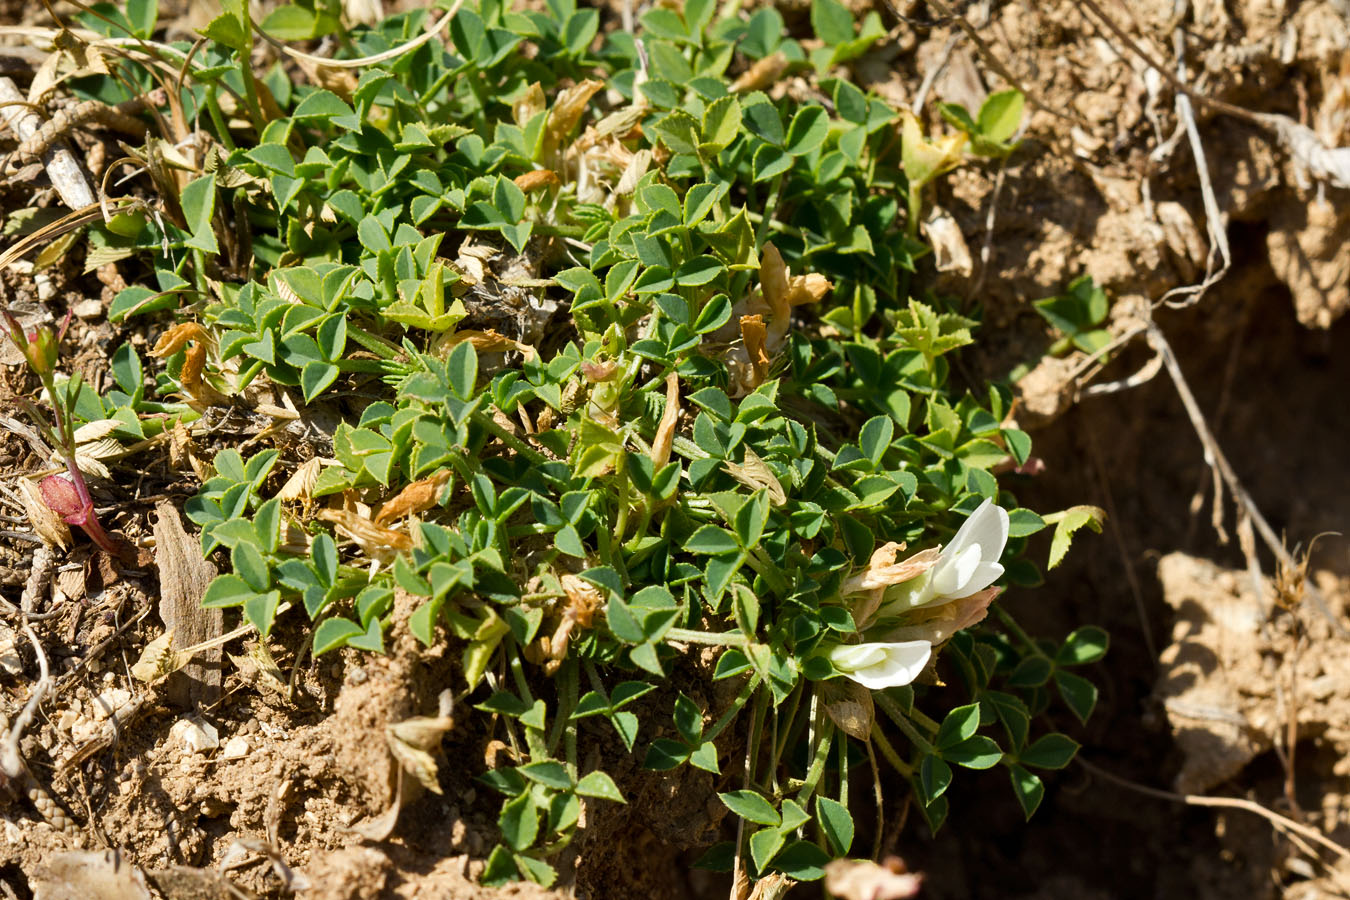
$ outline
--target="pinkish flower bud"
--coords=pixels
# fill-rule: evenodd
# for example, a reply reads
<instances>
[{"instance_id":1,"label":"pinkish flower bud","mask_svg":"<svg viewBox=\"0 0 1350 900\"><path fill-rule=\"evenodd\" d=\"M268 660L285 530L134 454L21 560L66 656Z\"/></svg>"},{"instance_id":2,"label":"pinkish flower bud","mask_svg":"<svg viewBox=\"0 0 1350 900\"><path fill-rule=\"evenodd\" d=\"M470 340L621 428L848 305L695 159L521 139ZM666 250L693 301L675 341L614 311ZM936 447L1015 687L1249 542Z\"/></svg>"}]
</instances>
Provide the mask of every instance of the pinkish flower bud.
<instances>
[{"instance_id":1,"label":"pinkish flower bud","mask_svg":"<svg viewBox=\"0 0 1350 900\"><path fill-rule=\"evenodd\" d=\"M87 502L81 498L80 493L70 478L59 474L53 474L43 479L39 486L44 500L51 509L59 515L66 523L83 526L88 520L90 508Z\"/></svg>"}]
</instances>

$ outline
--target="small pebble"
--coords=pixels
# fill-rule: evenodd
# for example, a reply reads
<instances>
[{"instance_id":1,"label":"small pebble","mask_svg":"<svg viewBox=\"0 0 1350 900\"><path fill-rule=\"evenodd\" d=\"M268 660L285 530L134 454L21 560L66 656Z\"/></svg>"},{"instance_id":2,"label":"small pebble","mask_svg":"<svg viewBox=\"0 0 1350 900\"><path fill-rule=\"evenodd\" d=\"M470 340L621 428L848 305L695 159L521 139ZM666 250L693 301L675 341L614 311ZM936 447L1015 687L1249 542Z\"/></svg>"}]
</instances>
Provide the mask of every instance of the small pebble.
<instances>
[{"instance_id":1,"label":"small pebble","mask_svg":"<svg viewBox=\"0 0 1350 900\"><path fill-rule=\"evenodd\" d=\"M222 753L222 759L238 759L248 755L251 749L249 742L244 736L235 736L225 743Z\"/></svg>"},{"instance_id":2,"label":"small pebble","mask_svg":"<svg viewBox=\"0 0 1350 900\"><path fill-rule=\"evenodd\" d=\"M197 721L188 718L184 718L175 723L170 730L169 741L181 744L190 754L202 753L218 748L220 744L217 729L209 723Z\"/></svg>"}]
</instances>

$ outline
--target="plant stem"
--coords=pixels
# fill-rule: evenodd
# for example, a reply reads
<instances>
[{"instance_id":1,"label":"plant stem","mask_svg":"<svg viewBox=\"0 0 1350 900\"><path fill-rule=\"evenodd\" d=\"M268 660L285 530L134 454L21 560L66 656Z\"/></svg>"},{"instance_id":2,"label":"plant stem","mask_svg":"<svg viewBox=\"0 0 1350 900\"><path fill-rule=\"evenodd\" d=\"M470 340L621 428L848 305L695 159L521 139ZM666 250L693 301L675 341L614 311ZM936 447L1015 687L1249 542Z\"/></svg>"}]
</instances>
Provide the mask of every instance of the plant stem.
<instances>
[{"instance_id":1,"label":"plant stem","mask_svg":"<svg viewBox=\"0 0 1350 900\"><path fill-rule=\"evenodd\" d=\"M992 603L991 607L995 614L1008 629L1035 654L1047 660L1051 659L1037 643L998 603Z\"/></svg>"},{"instance_id":2,"label":"plant stem","mask_svg":"<svg viewBox=\"0 0 1350 900\"><path fill-rule=\"evenodd\" d=\"M724 645L745 647L750 645L750 639L740 631L714 633L674 627L665 632L664 640L712 646Z\"/></svg>"},{"instance_id":3,"label":"plant stem","mask_svg":"<svg viewBox=\"0 0 1350 900\"><path fill-rule=\"evenodd\" d=\"M926 754L936 753L931 743L922 736L895 702L881 693L877 692L873 694L875 704L880 707L906 736L917 749Z\"/></svg>"},{"instance_id":4,"label":"plant stem","mask_svg":"<svg viewBox=\"0 0 1350 900\"><path fill-rule=\"evenodd\" d=\"M707 732L703 736L703 741L714 741L732 722L761 682L761 676L756 672L749 680L728 708Z\"/></svg>"}]
</instances>

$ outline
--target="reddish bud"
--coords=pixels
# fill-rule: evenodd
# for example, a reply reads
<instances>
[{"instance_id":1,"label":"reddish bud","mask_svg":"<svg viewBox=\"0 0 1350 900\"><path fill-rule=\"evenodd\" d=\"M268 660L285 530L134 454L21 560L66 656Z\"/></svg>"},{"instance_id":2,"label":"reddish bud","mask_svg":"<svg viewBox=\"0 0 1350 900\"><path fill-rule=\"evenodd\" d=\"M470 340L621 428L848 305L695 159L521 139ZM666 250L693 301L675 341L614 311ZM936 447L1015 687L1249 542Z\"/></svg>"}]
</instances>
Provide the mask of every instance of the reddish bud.
<instances>
[{"instance_id":1,"label":"reddish bud","mask_svg":"<svg viewBox=\"0 0 1350 900\"><path fill-rule=\"evenodd\" d=\"M79 491L70 478L59 474L53 474L43 479L39 486L44 500L51 509L59 515L67 524L84 526L89 518L90 506L80 495Z\"/></svg>"}]
</instances>

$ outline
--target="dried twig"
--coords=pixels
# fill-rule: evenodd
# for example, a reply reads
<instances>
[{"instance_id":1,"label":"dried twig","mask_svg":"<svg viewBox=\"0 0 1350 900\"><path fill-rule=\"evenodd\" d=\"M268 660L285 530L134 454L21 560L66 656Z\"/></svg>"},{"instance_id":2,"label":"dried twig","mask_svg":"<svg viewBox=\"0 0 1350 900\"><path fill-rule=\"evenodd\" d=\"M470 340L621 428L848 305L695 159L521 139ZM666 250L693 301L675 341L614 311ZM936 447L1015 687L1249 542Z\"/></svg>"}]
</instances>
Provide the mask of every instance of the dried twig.
<instances>
[{"instance_id":1,"label":"dried twig","mask_svg":"<svg viewBox=\"0 0 1350 900\"><path fill-rule=\"evenodd\" d=\"M456 0L443 17L434 23L422 34L404 43L379 53L368 56L342 60L318 56L298 51L264 32L256 21L252 23L254 31L272 46L293 58L332 68L358 68L387 61L413 51L429 41L448 26L463 4L464 0Z\"/></svg>"},{"instance_id":2,"label":"dried twig","mask_svg":"<svg viewBox=\"0 0 1350 900\"><path fill-rule=\"evenodd\" d=\"M66 206L73 210L81 210L95 203L94 194L76 158L64 141L55 139L41 156L51 181ZM30 106L13 81L6 77L0 77L0 117L22 144L35 136L43 128L43 120Z\"/></svg>"},{"instance_id":3,"label":"dried twig","mask_svg":"<svg viewBox=\"0 0 1350 900\"><path fill-rule=\"evenodd\" d=\"M22 628L33 646L39 665L40 677L24 706L0 741L0 772L20 785L41 817L58 830L73 834L80 834L80 828L31 774L23 758L19 745L24 731L31 722L38 706L51 685L47 658L31 625L25 622Z\"/></svg>"},{"instance_id":4,"label":"dried twig","mask_svg":"<svg viewBox=\"0 0 1350 900\"><path fill-rule=\"evenodd\" d=\"M1201 807L1240 809L1266 818L1277 830L1287 834L1296 834L1314 842L1345 860L1350 861L1350 850L1333 841L1316 828L1295 821L1266 808L1258 803L1241 798L1181 794L1140 784L1114 774L1091 763L1079 755L1074 760L1089 772L1117 785L1151 797Z\"/></svg>"},{"instance_id":5,"label":"dried twig","mask_svg":"<svg viewBox=\"0 0 1350 900\"><path fill-rule=\"evenodd\" d=\"M33 553L30 574L22 593L20 606L23 613L27 616L38 611L39 599L47 596L47 592L52 578L55 561L55 556L50 546L42 541Z\"/></svg>"},{"instance_id":6,"label":"dried twig","mask_svg":"<svg viewBox=\"0 0 1350 900\"><path fill-rule=\"evenodd\" d=\"M136 137L143 137L147 130L146 124L134 115L146 106L147 98L139 97L113 106L94 100L84 101L57 112L30 136L22 141L12 154L8 163L9 170L40 159L67 134L75 129L94 122Z\"/></svg>"},{"instance_id":7,"label":"dried twig","mask_svg":"<svg viewBox=\"0 0 1350 900\"><path fill-rule=\"evenodd\" d=\"M1172 380L1193 427L1204 449L1206 463L1218 471L1240 509L1239 526L1242 527L1242 516L1247 516L1266 545L1282 565L1290 569L1295 568L1296 563L1239 480L1210 429L1202 412L1182 372L1170 345L1156 324L1150 321L1147 330L1148 341L1158 355ZM1350 634L1331 612L1317 588L1310 581L1306 586L1308 599L1341 637L1350 639ZM1249 553L1249 567L1257 568L1256 560Z\"/></svg>"},{"instance_id":8,"label":"dried twig","mask_svg":"<svg viewBox=\"0 0 1350 900\"><path fill-rule=\"evenodd\" d=\"M1025 87L1019 78L1013 75L994 52L992 48L980 35L973 25L962 16L955 15L942 0L928 0L928 5L946 20L952 20L967 35L976 46L987 63L1011 86L1019 91L1033 107L1048 113L1057 118L1087 129L1092 127L1082 117L1056 109L1043 102L1038 94ZM894 0L888 0L894 12L900 13L894 9Z\"/></svg>"},{"instance_id":9,"label":"dried twig","mask_svg":"<svg viewBox=\"0 0 1350 900\"><path fill-rule=\"evenodd\" d=\"M1158 302L1174 308L1184 308L1198 302L1209 288L1225 275L1231 267L1232 258L1225 227L1225 220L1219 209L1212 184L1204 151L1188 94L1179 91L1176 97L1176 107L1178 118L1184 125L1196 166L1211 244L1206 276L1199 284L1168 290ZM1179 82L1185 77L1185 45L1183 32L1179 28L1174 32ZM1215 270L1213 264L1216 248L1222 260L1222 266ZM1171 300L1180 296L1181 300Z\"/></svg>"}]
</instances>

